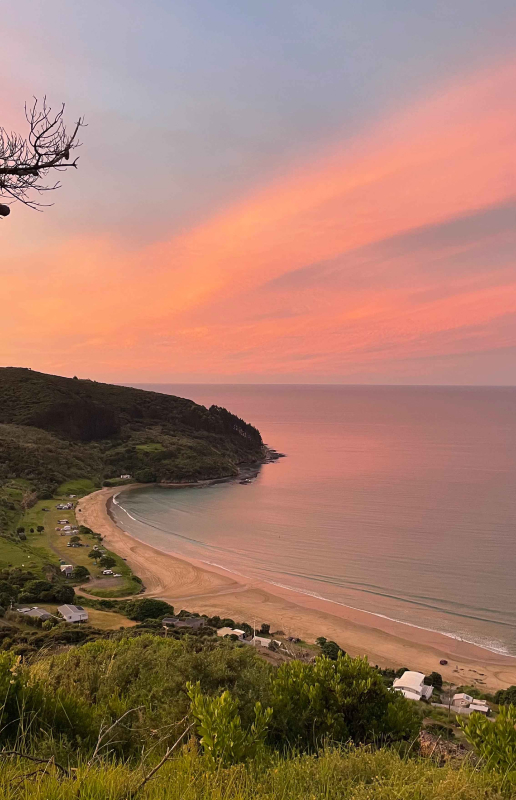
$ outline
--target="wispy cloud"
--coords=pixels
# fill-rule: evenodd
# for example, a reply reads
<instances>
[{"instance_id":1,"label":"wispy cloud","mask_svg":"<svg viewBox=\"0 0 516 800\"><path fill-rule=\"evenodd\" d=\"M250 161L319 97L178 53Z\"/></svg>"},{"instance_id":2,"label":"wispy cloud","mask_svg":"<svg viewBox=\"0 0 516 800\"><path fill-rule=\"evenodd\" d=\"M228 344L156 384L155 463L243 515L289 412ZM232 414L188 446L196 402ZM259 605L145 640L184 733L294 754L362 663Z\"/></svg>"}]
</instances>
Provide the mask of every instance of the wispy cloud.
<instances>
[{"instance_id":1,"label":"wispy cloud","mask_svg":"<svg viewBox=\"0 0 516 800\"><path fill-rule=\"evenodd\" d=\"M0 290L3 296L3 359L14 363L24 352L34 367L51 368L57 349L62 370L75 373L79 357L83 373L149 379L194 373L219 378L235 374L235 360L242 375L311 376L345 380L368 369L380 379L404 371L407 360L436 359L508 347L515 330L510 317L516 312L514 168L516 117L512 101L516 64L512 62L469 77L385 120L352 141L333 145L318 158L302 164L174 238L134 251L111 239L81 237L23 258L23 277L18 272L15 254L11 254Z\"/></svg>"}]
</instances>

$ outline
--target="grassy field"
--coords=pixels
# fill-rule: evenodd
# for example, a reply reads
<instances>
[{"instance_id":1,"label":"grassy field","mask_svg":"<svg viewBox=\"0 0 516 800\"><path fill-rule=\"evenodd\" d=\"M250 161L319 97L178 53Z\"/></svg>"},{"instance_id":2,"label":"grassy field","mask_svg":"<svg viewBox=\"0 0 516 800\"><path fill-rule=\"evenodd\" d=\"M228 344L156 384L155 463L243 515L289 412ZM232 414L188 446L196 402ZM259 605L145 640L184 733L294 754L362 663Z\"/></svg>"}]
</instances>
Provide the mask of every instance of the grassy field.
<instances>
[{"instance_id":1,"label":"grassy field","mask_svg":"<svg viewBox=\"0 0 516 800\"><path fill-rule=\"evenodd\" d=\"M121 628L133 627L139 623L130 620L118 613L110 611L103 611L87 607L88 617L88 624L100 630L117 630ZM57 617L57 606L54 604L39 603L38 606L45 609Z\"/></svg>"},{"instance_id":2,"label":"grassy field","mask_svg":"<svg viewBox=\"0 0 516 800\"><path fill-rule=\"evenodd\" d=\"M67 520L70 526L76 526L77 522L74 510L60 510L55 507L65 502L80 502L80 497L95 490L93 482L87 479L77 479L62 484L52 500L39 500L19 518L16 527L24 527L27 540L16 543L4 538L0 539L0 565L6 565L31 567L37 570L44 564L70 564L74 567L80 565L90 570L92 583L91 592L86 582L84 590L99 597L119 597L139 593L142 587L124 560L114 553L102 547L115 561L112 571L121 575L119 579L108 578L102 575L103 567L97 565L89 555L94 545L102 546L95 536L80 534L81 547L69 547L70 538L73 534L69 531L55 530L64 526L58 520ZM23 491L23 486L13 490ZM44 531L38 532L38 527L43 527Z\"/></svg>"},{"instance_id":3,"label":"grassy field","mask_svg":"<svg viewBox=\"0 0 516 800\"><path fill-rule=\"evenodd\" d=\"M152 768L110 763L80 767L71 777L66 777L49 764L34 776L34 766L22 761L6 763L0 775L0 799L5 800L24 798L35 800L71 800L79 796L91 800L120 800L131 797L141 800L481 800L507 800L511 795L502 793L502 779L494 775L474 770L467 765L459 768L451 764L440 767L430 759L401 758L392 750L382 749L375 752L365 749L345 751L331 750L318 756L276 757L262 761L257 759L243 765L212 771L205 760L197 755L194 746L185 746L183 754L166 763L145 786L140 785Z\"/></svg>"}]
</instances>

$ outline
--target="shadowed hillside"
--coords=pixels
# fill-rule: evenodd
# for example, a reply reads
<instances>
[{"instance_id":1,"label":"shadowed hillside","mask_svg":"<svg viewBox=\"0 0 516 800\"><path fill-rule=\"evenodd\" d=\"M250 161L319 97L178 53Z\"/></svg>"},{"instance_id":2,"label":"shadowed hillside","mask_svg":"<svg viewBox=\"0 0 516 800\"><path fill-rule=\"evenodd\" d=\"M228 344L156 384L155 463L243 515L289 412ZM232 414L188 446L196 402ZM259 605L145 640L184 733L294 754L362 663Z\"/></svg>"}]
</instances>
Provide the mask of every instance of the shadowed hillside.
<instances>
[{"instance_id":1,"label":"shadowed hillside","mask_svg":"<svg viewBox=\"0 0 516 800\"><path fill-rule=\"evenodd\" d=\"M127 473L139 482L200 480L237 474L237 464L261 459L263 442L257 430L225 409L215 406L208 409L189 400L148 391L44 374L25 369L8 367L0 369L0 484L6 487L13 479L24 479L27 492L35 492L40 497L51 496L59 484L70 478L89 478L98 485ZM4 493L0 515L0 529L14 512L7 503Z\"/></svg>"}]
</instances>

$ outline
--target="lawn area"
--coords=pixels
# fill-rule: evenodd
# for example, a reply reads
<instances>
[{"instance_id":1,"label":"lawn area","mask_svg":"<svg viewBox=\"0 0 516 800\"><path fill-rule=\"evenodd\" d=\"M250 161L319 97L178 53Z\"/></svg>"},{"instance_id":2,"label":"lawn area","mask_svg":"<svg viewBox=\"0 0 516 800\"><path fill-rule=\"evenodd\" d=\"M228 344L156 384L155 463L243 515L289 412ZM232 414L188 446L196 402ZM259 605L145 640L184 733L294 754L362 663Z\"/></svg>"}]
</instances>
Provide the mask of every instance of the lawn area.
<instances>
[{"instance_id":1,"label":"lawn area","mask_svg":"<svg viewBox=\"0 0 516 800\"><path fill-rule=\"evenodd\" d=\"M138 624L136 621L130 620L122 615L112 611L104 611L86 607L88 614L88 624L101 630L116 630L122 627L132 627ZM58 617L57 610L56 604L38 604L38 607L44 608L52 614ZM80 605L80 597L75 601Z\"/></svg>"},{"instance_id":2,"label":"lawn area","mask_svg":"<svg viewBox=\"0 0 516 800\"><path fill-rule=\"evenodd\" d=\"M83 497L101 487L95 486L94 482L86 478L80 479L68 480L59 487L56 493L56 497L63 498L73 494L77 495L77 497Z\"/></svg>"},{"instance_id":3,"label":"lawn area","mask_svg":"<svg viewBox=\"0 0 516 800\"><path fill-rule=\"evenodd\" d=\"M91 593L100 597L119 597L139 593L142 588L125 561L114 553L104 548L95 536L81 533L80 538L81 547L68 547L72 531L55 530L68 524L73 527L78 525L74 509L62 510L55 507L64 502L77 502L80 497L95 489L93 483L86 479L65 482L59 489L60 495L50 500L40 500L23 514L17 525L24 527L27 541L18 543L0 539L0 563L10 563L14 566L30 565L37 569L45 563L80 565L86 567L90 572L93 583ZM102 575L103 567L97 565L88 555L95 545L105 550L105 555L113 558L115 562L112 571L121 575L120 579L107 578ZM76 494L78 498L70 499L69 494ZM86 582L85 591L90 591ZM38 527L43 527L42 531L38 532ZM68 520L60 524L59 520ZM106 580L106 587L101 586Z\"/></svg>"},{"instance_id":4,"label":"lawn area","mask_svg":"<svg viewBox=\"0 0 516 800\"><path fill-rule=\"evenodd\" d=\"M145 452L157 452L164 451L164 447L163 444L155 442L157 443L149 443L136 445L136 449Z\"/></svg>"},{"instance_id":5,"label":"lawn area","mask_svg":"<svg viewBox=\"0 0 516 800\"><path fill-rule=\"evenodd\" d=\"M15 567L22 567L26 569L37 570L50 560L45 551L30 546L25 542L18 543L2 537L0 540L0 568ZM57 563L57 558L53 560Z\"/></svg>"}]
</instances>

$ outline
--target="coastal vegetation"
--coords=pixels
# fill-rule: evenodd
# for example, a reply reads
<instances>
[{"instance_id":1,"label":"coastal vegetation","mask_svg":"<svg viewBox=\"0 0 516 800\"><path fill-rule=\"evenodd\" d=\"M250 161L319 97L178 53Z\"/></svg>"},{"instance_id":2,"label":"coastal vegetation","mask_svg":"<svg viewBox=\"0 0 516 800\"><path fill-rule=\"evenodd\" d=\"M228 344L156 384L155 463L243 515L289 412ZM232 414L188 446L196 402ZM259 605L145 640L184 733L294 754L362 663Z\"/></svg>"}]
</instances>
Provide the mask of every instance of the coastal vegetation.
<instances>
[{"instance_id":1,"label":"coastal vegetation","mask_svg":"<svg viewBox=\"0 0 516 800\"><path fill-rule=\"evenodd\" d=\"M225 409L215 406L208 409L189 400L144 390L48 375L21 368L0 368L0 528L10 527L22 505L30 506L34 500L51 498L60 485L71 480L85 482L91 487L127 474L136 482L182 482L236 475L239 463L259 460L262 456L262 441L258 430Z\"/></svg>"},{"instance_id":2,"label":"coastal vegetation","mask_svg":"<svg viewBox=\"0 0 516 800\"><path fill-rule=\"evenodd\" d=\"M516 737L512 688L495 696L501 710L493 722L473 714L461 727L449 711L410 701L392 689L392 681L403 670L383 669L347 655L337 643L320 636L315 644L289 640L263 621L258 632L271 640L270 650L216 634L223 627L253 635L250 622L205 615L199 628L164 625L165 617L200 617L157 598L139 596L143 584L121 557L104 547L100 534L78 523L76 513L83 497L103 485L117 485L136 480L184 481L235 474L240 463L262 458L260 433L222 408L206 409L182 398L11 369L0 371L0 527L0 798L123 800L173 798L243 800L247 798L331 798L403 800L497 800L511 796L515 785ZM57 619L57 604L78 601L89 611L88 623L73 625ZM17 604L37 604L51 616L44 620L16 612ZM425 680L439 690L443 677L433 671ZM431 751L425 751L421 728L431 740ZM441 741L457 748L449 751L436 747ZM73 567L70 576L62 573L63 564Z\"/></svg>"},{"instance_id":3,"label":"coastal vegetation","mask_svg":"<svg viewBox=\"0 0 516 800\"><path fill-rule=\"evenodd\" d=\"M259 461L263 455L262 437L255 428L217 405L208 409L189 400L142 390L42 374L27 369L0 368L0 569L29 571L32 579L44 580L61 587L60 564L71 563L75 568L71 581L77 583L88 579L88 593L101 597L119 597L142 592L142 585L123 559L99 546L99 536L83 526L79 531L67 532L59 520L66 517L69 527L77 525L74 506L81 497L104 485L121 485L133 482L185 482L236 475L240 463ZM32 595L33 601L51 600L48 592ZM116 577L100 579L105 568L111 568ZM66 512L56 506L67 505Z\"/></svg>"},{"instance_id":4,"label":"coastal vegetation","mask_svg":"<svg viewBox=\"0 0 516 800\"><path fill-rule=\"evenodd\" d=\"M23 662L11 651L0 652L0 690L3 698L2 713L0 798L13 798L132 798L228 798L338 798L402 800L502 799L510 797L514 787L506 742L514 728L513 709L494 723L471 717L464 729L476 749L460 759L425 756L417 738L423 717L419 706L386 688L378 671L365 661L340 654L335 662L321 655L308 665L295 660L276 669L258 656L254 648L212 636L185 635L178 639L161 637L137 627L48 652L47 648Z\"/></svg>"}]
</instances>

